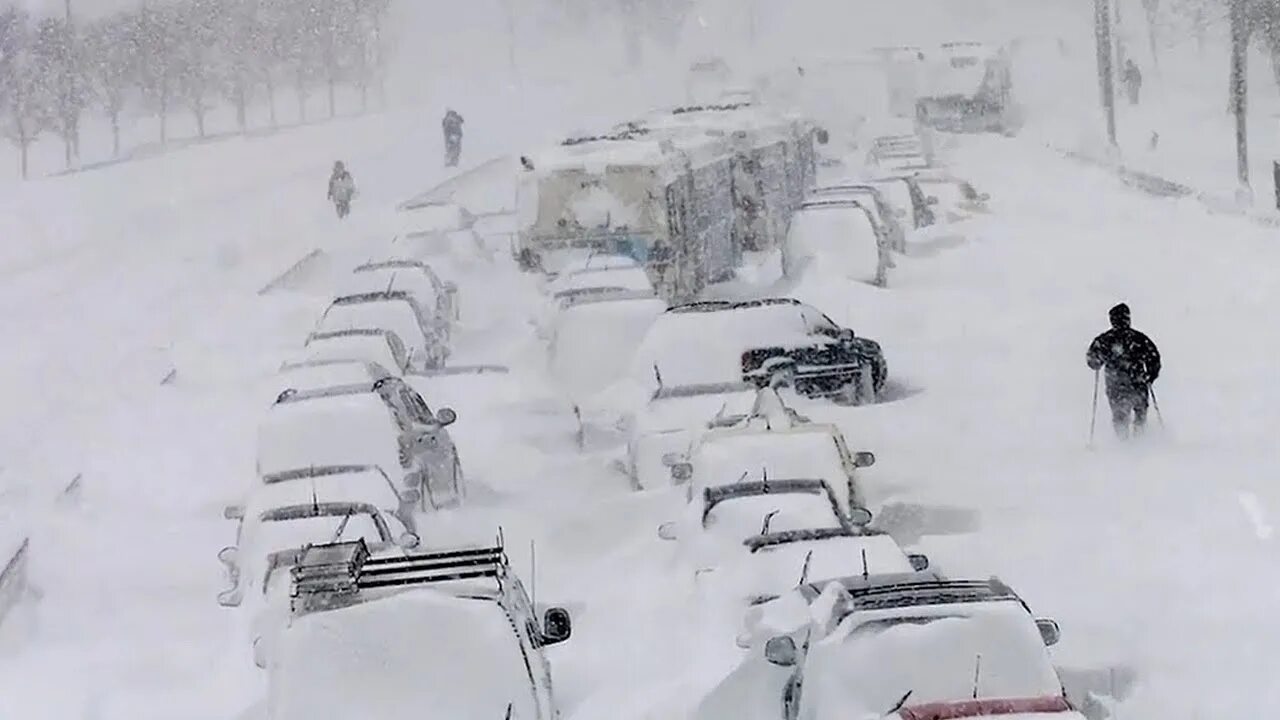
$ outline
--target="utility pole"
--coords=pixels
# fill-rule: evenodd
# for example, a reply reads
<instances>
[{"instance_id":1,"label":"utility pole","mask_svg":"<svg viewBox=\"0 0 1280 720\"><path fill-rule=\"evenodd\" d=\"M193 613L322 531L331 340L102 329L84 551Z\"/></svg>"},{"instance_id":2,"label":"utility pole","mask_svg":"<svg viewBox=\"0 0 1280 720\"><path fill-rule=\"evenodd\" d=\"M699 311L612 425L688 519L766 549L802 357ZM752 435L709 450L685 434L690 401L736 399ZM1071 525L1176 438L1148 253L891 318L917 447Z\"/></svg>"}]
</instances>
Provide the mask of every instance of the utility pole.
<instances>
[{"instance_id":1,"label":"utility pole","mask_svg":"<svg viewBox=\"0 0 1280 720\"><path fill-rule=\"evenodd\" d=\"M1237 199L1243 203L1251 199L1252 193L1249 182L1247 131L1247 56L1248 33L1246 26L1246 15L1245 0L1231 0L1230 17L1232 49L1231 56L1231 104L1235 116L1237 171L1238 182Z\"/></svg>"},{"instance_id":2,"label":"utility pole","mask_svg":"<svg viewBox=\"0 0 1280 720\"><path fill-rule=\"evenodd\" d=\"M64 103L62 120L65 124L65 163L68 170L78 164L79 156L78 109L76 105L76 68L79 58L74 28L72 10L72 0L65 0L65 39L66 45L64 63Z\"/></svg>"},{"instance_id":3,"label":"utility pole","mask_svg":"<svg viewBox=\"0 0 1280 720\"><path fill-rule=\"evenodd\" d=\"M1112 54L1111 14L1108 0L1095 0L1095 33L1096 39L1098 71L1102 104L1105 112L1108 141L1113 149L1116 145L1115 98L1115 78Z\"/></svg>"}]
</instances>

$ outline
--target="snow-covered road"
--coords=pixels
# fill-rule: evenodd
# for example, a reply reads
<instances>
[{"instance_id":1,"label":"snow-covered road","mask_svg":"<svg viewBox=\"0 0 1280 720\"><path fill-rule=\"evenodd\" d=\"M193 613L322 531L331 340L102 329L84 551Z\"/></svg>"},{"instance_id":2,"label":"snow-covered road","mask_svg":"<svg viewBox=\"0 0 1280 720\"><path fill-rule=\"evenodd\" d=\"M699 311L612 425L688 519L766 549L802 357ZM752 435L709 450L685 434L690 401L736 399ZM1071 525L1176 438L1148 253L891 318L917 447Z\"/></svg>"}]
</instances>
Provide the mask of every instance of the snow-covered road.
<instances>
[{"instance_id":1,"label":"snow-covered road","mask_svg":"<svg viewBox=\"0 0 1280 720\"><path fill-rule=\"evenodd\" d=\"M1142 718L1222 717L1280 704L1280 692L1266 682L1280 576L1271 528L1280 499L1269 478L1279 453L1271 436L1280 416L1271 358L1280 330L1267 320L1277 294L1273 238L1246 222L1206 215L1196 204L1146 198L1105 175L1016 140L965 137L949 154L958 172L992 195L995 213L965 245L902 261L887 291L811 276L793 294L884 345L893 376L918 392L892 404L855 410L813 405L806 413L839 421L853 445L880 457L868 476L873 501L952 506L957 527L976 521L977 532L928 537L920 545L950 574L999 574L1064 629L1055 659L1070 667L1132 666L1141 682L1124 716ZM257 700L262 687L234 618L212 601L222 579L214 555L231 537L220 507L242 487L251 466L253 431L267 388L259 376L309 327L318 297L255 295L262 282L313 247L338 245L380 228L393 203L431 184L438 152L429 124L407 115L311 129L270 141L277 174L262 174L261 146L238 142L31 186L7 212L46 232L42 246L5 252L2 329L23 341L4 361L3 487L21 508L74 472L86 472L81 505L23 519L39 526L31 577L45 596L0 635L0 718L227 718ZM537 541L539 601L564 603L575 611L575 638L550 653L567 717L580 718L677 718L733 661L736 650L723 640L738 617L689 601L691 588L654 532L675 506L669 494L635 494L608 466L613 438L594 432L586 454L575 448L571 417L549 388L529 382L516 403L466 427L482 411L458 402L460 443L478 489L471 507L439 517L425 532L428 542L490 536L500 524L512 549ZM1100 417L1096 450L1086 450L1093 376L1083 364L1084 348L1120 299L1133 306L1135 324L1159 342L1168 368L1157 386L1168 427L1138 446L1117 447ZM538 345L520 333L534 290L503 258L495 268L461 279L472 359L510 363L525 379L540 377ZM344 155L365 192L349 227L331 222L318 191L335 151ZM180 369L174 386L157 385L171 361ZM529 574L524 551L512 550L518 571ZM147 200L124 206L128 189Z\"/></svg>"}]
</instances>

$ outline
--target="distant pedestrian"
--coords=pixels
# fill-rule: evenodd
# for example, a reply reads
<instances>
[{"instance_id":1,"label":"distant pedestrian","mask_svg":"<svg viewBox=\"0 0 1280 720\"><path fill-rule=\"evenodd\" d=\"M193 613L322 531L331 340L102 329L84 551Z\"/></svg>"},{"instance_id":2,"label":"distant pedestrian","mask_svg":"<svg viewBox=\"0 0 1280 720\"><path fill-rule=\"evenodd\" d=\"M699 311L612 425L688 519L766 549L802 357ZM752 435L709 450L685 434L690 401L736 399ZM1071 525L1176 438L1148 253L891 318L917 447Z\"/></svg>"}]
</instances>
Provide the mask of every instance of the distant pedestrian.
<instances>
[{"instance_id":1,"label":"distant pedestrian","mask_svg":"<svg viewBox=\"0 0 1280 720\"><path fill-rule=\"evenodd\" d=\"M353 179L342 161L337 161L334 165L328 185L328 198L334 203L337 214L340 219L344 218L349 214L351 201L355 194L355 188Z\"/></svg>"},{"instance_id":2,"label":"distant pedestrian","mask_svg":"<svg viewBox=\"0 0 1280 720\"><path fill-rule=\"evenodd\" d=\"M1132 328L1129 307L1122 303L1108 311L1112 328L1094 339L1087 351L1087 365L1095 371L1104 370L1107 396L1112 410L1113 423L1117 436L1123 439L1142 432L1145 425L1152 384L1159 376L1161 369L1161 357L1155 344L1148 336Z\"/></svg>"},{"instance_id":3,"label":"distant pedestrian","mask_svg":"<svg viewBox=\"0 0 1280 720\"><path fill-rule=\"evenodd\" d=\"M1131 60L1127 60L1122 75L1122 81L1125 86L1126 93L1130 104L1135 105L1139 104L1141 90L1143 82L1142 74L1136 64Z\"/></svg>"},{"instance_id":4,"label":"distant pedestrian","mask_svg":"<svg viewBox=\"0 0 1280 720\"><path fill-rule=\"evenodd\" d=\"M442 128L444 136L446 152L446 167L454 167L458 165L460 158L463 134L464 119L460 114L449 108L442 121Z\"/></svg>"}]
</instances>

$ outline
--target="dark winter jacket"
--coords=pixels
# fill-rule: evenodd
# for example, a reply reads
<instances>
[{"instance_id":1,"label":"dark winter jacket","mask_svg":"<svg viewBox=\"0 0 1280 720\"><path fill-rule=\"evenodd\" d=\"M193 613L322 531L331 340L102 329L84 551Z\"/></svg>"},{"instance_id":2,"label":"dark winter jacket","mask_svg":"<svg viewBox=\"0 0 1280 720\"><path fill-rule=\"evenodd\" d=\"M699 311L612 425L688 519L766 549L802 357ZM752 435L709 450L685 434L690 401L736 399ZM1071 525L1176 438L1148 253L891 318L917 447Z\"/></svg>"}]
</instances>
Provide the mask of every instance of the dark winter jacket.
<instances>
[{"instance_id":1,"label":"dark winter jacket","mask_svg":"<svg viewBox=\"0 0 1280 720\"><path fill-rule=\"evenodd\" d=\"M354 193L354 182L349 172L343 171L333 173L329 181L328 192L329 199L334 200L349 201Z\"/></svg>"},{"instance_id":2,"label":"dark winter jacket","mask_svg":"<svg viewBox=\"0 0 1280 720\"><path fill-rule=\"evenodd\" d=\"M462 133L463 118L457 112L449 111L445 116L442 122L443 131L447 137L461 137Z\"/></svg>"},{"instance_id":3,"label":"dark winter jacket","mask_svg":"<svg viewBox=\"0 0 1280 720\"><path fill-rule=\"evenodd\" d=\"M1161 368L1161 358L1156 345L1145 334L1130 327L1127 307L1117 306L1112 312L1112 328L1094 339L1087 352L1087 364L1092 369L1105 368L1108 388L1121 389L1128 388L1141 389L1147 387L1158 378Z\"/></svg>"}]
</instances>

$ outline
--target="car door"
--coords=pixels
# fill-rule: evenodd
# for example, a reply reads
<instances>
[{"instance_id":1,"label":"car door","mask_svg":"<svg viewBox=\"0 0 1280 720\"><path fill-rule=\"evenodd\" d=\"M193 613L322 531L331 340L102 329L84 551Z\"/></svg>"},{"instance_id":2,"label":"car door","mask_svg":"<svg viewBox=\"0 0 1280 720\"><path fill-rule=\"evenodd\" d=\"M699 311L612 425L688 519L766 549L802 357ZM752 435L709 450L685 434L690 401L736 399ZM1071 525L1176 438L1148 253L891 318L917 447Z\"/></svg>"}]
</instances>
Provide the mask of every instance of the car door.
<instances>
[{"instance_id":1,"label":"car door","mask_svg":"<svg viewBox=\"0 0 1280 720\"><path fill-rule=\"evenodd\" d=\"M540 718L547 720L553 720L559 716L554 700L551 669L541 645L541 630L535 607L518 579L510 578L510 584L505 594L508 612L514 624L529 675L532 691Z\"/></svg>"},{"instance_id":2,"label":"car door","mask_svg":"<svg viewBox=\"0 0 1280 720\"><path fill-rule=\"evenodd\" d=\"M399 404L407 415L415 440L413 450L418 466L426 471L426 494L435 508L456 506L461 500L461 492L455 446L447 430L441 426L421 395L406 385L401 385L398 392Z\"/></svg>"}]
</instances>

